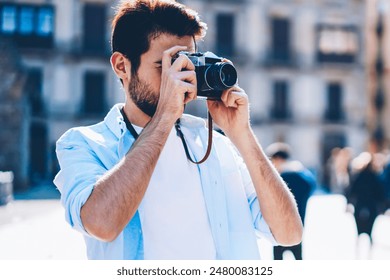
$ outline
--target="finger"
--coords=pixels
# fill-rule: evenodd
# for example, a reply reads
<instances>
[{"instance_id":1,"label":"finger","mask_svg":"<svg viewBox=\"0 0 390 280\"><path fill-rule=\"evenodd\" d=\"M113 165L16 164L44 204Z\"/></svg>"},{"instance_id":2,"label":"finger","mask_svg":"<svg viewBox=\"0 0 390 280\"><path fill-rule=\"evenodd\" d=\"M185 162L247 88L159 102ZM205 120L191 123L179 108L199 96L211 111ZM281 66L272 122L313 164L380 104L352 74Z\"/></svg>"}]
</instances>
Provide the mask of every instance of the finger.
<instances>
[{"instance_id":1,"label":"finger","mask_svg":"<svg viewBox=\"0 0 390 280\"><path fill-rule=\"evenodd\" d=\"M184 100L184 104L186 104L191 101L195 99L196 99L197 93L197 87L189 83L183 82L182 82L181 86L183 87L183 91L185 94Z\"/></svg>"},{"instance_id":2,"label":"finger","mask_svg":"<svg viewBox=\"0 0 390 280\"><path fill-rule=\"evenodd\" d=\"M246 103L247 98L246 94L242 89L237 86L236 86L224 91L222 94L221 99L223 103L226 107L233 107L237 109L238 105L242 105Z\"/></svg>"},{"instance_id":3,"label":"finger","mask_svg":"<svg viewBox=\"0 0 390 280\"><path fill-rule=\"evenodd\" d=\"M244 105L249 102L248 101L246 93L242 91L231 91L229 95L227 105L228 103L228 107L232 107L236 108L241 105Z\"/></svg>"},{"instance_id":4,"label":"finger","mask_svg":"<svg viewBox=\"0 0 390 280\"><path fill-rule=\"evenodd\" d=\"M168 69L172 64L172 57L178 53L179 51L183 51L188 49L188 47L186 46L175 46L171 48L166 50L163 52L162 61L162 68L164 69Z\"/></svg>"},{"instance_id":5,"label":"finger","mask_svg":"<svg viewBox=\"0 0 390 280\"><path fill-rule=\"evenodd\" d=\"M233 64L231 60L230 62L230 60L226 58L222 58L222 62L227 62Z\"/></svg>"},{"instance_id":6,"label":"finger","mask_svg":"<svg viewBox=\"0 0 390 280\"><path fill-rule=\"evenodd\" d=\"M224 103L222 104L227 104L228 94L229 94L229 90L225 90L225 92L224 90L221 96L221 101Z\"/></svg>"},{"instance_id":7,"label":"finger","mask_svg":"<svg viewBox=\"0 0 390 280\"><path fill-rule=\"evenodd\" d=\"M195 87L189 87L186 93L185 100L185 104L186 104L191 101L196 99L197 97L197 88Z\"/></svg>"},{"instance_id":8,"label":"finger","mask_svg":"<svg viewBox=\"0 0 390 280\"><path fill-rule=\"evenodd\" d=\"M228 89L228 91L232 91L243 92L245 91L237 84L232 87Z\"/></svg>"},{"instance_id":9,"label":"finger","mask_svg":"<svg viewBox=\"0 0 390 280\"><path fill-rule=\"evenodd\" d=\"M233 86L232 88L230 88L224 91L223 92L221 96L221 100L226 107L229 107L229 102L231 102L231 98L230 96L232 91L236 90L235 89Z\"/></svg>"},{"instance_id":10,"label":"finger","mask_svg":"<svg viewBox=\"0 0 390 280\"><path fill-rule=\"evenodd\" d=\"M231 107L236 108L239 106L236 104L236 100L238 99L238 96L235 94L236 93L232 91L228 96L227 103L227 107Z\"/></svg>"},{"instance_id":11,"label":"finger","mask_svg":"<svg viewBox=\"0 0 390 280\"><path fill-rule=\"evenodd\" d=\"M195 71L181 71L183 72L178 72L176 75L177 78L181 80L192 84L196 86L197 84L196 74Z\"/></svg>"},{"instance_id":12,"label":"finger","mask_svg":"<svg viewBox=\"0 0 390 280\"><path fill-rule=\"evenodd\" d=\"M173 70L178 71L182 71L183 69L190 70L195 70L195 67L191 60L185 55L184 54L180 54L179 56L174 62L171 67L172 67Z\"/></svg>"}]
</instances>

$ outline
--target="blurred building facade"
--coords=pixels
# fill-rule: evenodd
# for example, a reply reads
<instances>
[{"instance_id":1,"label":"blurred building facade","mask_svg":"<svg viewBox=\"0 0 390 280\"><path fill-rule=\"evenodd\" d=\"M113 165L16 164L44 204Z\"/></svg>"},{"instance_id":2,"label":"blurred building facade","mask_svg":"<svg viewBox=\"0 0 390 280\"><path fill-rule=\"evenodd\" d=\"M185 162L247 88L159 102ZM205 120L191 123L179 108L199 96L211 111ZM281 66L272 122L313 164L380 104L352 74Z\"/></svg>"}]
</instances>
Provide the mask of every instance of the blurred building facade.
<instances>
[{"instance_id":1,"label":"blurred building facade","mask_svg":"<svg viewBox=\"0 0 390 280\"><path fill-rule=\"evenodd\" d=\"M201 51L209 50L231 59L238 69L240 84L250 96L252 122L260 142L265 146L275 141L284 141L290 144L294 151L293 156L299 158L304 164L320 173L323 165L333 147L350 146L359 152L365 150L369 136L367 125L367 110L369 102L367 92L367 73L365 68L366 46L367 0L294 0L184 0L179 1L197 10L209 27L205 41L199 45ZM21 164L26 171L25 175L33 183L52 179L58 168L54 152L55 141L70 127L94 123L101 120L112 105L124 100L121 85L112 72L109 62L110 18L118 1L100 0L0 0L0 33L2 37L12 40L19 50L27 77L24 92L27 102L28 114L23 151L27 151ZM204 115L204 104L189 111Z\"/></svg>"},{"instance_id":2,"label":"blurred building facade","mask_svg":"<svg viewBox=\"0 0 390 280\"><path fill-rule=\"evenodd\" d=\"M310 0L217 1L183 1L200 12L210 28L203 47L215 51L218 55L230 57L238 68L240 85L246 90L250 98L252 123L256 125L255 131L261 143L265 146L275 141L285 141L292 146L295 157L318 173L321 183L324 183L324 167L333 147L351 147L355 153L368 149L370 140L376 132L378 118L382 119L384 143L390 138L389 119L390 106L386 99L390 101L389 79L383 78L382 112L378 112L377 100L370 92L369 73L367 69L369 59L373 60L372 65L376 66L376 38L371 38L375 33L378 9L382 9L383 17L383 45L381 50L383 61L387 61L384 72L388 76L390 72L388 68L390 36L390 11L386 7L389 1L339 0Z\"/></svg>"},{"instance_id":3,"label":"blurred building facade","mask_svg":"<svg viewBox=\"0 0 390 280\"><path fill-rule=\"evenodd\" d=\"M368 103L367 110L367 126L370 136L370 152L377 152L389 148L390 130L390 46L390 0L373 0L367 1L366 12L366 28L365 32L366 36L365 40L366 46L366 74Z\"/></svg>"},{"instance_id":4,"label":"blurred building facade","mask_svg":"<svg viewBox=\"0 0 390 280\"><path fill-rule=\"evenodd\" d=\"M17 51L13 46L12 42L6 40L0 37L0 75L1 79L0 86L0 175L4 170L13 172L15 177L14 182L16 185L23 186L27 184L27 168L20 163L25 161L25 157L27 150L25 141L27 138L25 134L28 122L25 117L28 116L27 107L27 101L24 94L23 87L25 77L21 63L21 59ZM4 181L4 177L0 179L0 189L4 190ZM4 191L0 191L2 197L3 195L3 201L0 197L0 204L4 203Z\"/></svg>"},{"instance_id":5,"label":"blurred building facade","mask_svg":"<svg viewBox=\"0 0 390 280\"><path fill-rule=\"evenodd\" d=\"M17 48L21 58L26 78L24 89L24 94L27 100L25 109L28 113L25 117L26 124L23 143L20 151L23 155L23 160L19 162L25 172L17 174L31 185L51 181L58 168L54 150L56 140L70 127L98 122L102 119L111 105L123 100L120 85L112 74L109 62L110 50L109 44L110 30L109 19L114 11L111 7L113 3L109 1L51 0L53 1L34 0L10 1L0 1L0 33L1 39L10 40Z\"/></svg>"}]
</instances>

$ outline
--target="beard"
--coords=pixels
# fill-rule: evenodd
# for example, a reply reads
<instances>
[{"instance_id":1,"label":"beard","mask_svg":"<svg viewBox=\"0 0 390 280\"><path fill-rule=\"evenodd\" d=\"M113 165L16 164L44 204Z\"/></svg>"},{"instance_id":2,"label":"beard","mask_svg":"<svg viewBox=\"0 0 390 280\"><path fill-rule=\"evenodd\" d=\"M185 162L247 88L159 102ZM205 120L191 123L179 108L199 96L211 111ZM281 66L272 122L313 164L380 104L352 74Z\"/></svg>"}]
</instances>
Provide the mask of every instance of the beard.
<instances>
[{"instance_id":1,"label":"beard","mask_svg":"<svg viewBox=\"0 0 390 280\"><path fill-rule=\"evenodd\" d=\"M129 94L131 99L138 108L147 115L151 117L155 114L159 98L159 93L154 92L148 84L141 80L135 75L133 75L130 83L128 87Z\"/></svg>"}]
</instances>

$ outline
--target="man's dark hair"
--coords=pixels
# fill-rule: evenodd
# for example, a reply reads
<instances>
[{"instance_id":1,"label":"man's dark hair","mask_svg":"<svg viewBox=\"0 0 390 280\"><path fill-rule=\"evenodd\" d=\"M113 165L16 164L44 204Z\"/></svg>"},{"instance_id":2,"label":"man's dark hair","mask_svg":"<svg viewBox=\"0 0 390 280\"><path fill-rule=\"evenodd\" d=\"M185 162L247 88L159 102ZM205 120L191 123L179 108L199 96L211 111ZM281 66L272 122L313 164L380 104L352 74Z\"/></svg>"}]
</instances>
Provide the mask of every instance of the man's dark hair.
<instances>
[{"instance_id":1,"label":"man's dark hair","mask_svg":"<svg viewBox=\"0 0 390 280\"><path fill-rule=\"evenodd\" d=\"M112 52L121 52L131 63L132 75L136 74L140 64L140 59L141 55L149 50L151 40L164 33L180 37L187 36L192 36L195 41L202 39L205 35L207 28L206 24L200 21L198 14L194 11L172 0L125 0L120 3L117 11L112 23L112 33L111 42Z\"/></svg>"},{"instance_id":2,"label":"man's dark hair","mask_svg":"<svg viewBox=\"0 0 390 280\"><path fill-rule=\"evenodd\" d=\"M273 159L277 159L278 158L286 160L290 158L291 150L290 146L288 144L280 142L277 142L272 144L266 148L266 155Z\"/></svg>"}]
</instances>

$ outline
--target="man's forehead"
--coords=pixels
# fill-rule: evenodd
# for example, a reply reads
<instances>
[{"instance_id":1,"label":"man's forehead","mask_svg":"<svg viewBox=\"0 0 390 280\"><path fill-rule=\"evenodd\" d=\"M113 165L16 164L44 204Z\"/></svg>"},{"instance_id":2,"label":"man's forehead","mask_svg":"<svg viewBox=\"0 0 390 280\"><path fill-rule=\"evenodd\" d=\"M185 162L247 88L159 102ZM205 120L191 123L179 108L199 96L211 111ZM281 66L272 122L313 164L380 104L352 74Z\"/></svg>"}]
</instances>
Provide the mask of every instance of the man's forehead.
<instances>
[{"instance_id":1,"label":"man's forehead","mask_svg":"<svg viewBox=\"0 0 390 280\"><path fill-rule=\"evenodd\" d=\"M161 55L166 50L175 46L186 46L188 47L188 51L192 52L195 51L195 45L194 38L191 36L178 37L178 36L167 34L162 34L157 37L151 40L150 45L149 51L154 54L156 55L160 54Z\"/></svg>"}]
</instances>

